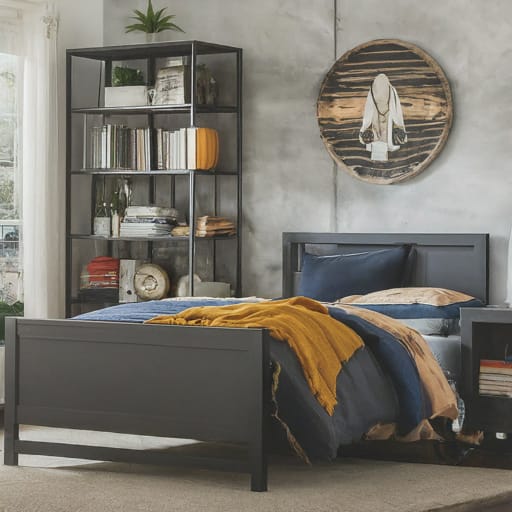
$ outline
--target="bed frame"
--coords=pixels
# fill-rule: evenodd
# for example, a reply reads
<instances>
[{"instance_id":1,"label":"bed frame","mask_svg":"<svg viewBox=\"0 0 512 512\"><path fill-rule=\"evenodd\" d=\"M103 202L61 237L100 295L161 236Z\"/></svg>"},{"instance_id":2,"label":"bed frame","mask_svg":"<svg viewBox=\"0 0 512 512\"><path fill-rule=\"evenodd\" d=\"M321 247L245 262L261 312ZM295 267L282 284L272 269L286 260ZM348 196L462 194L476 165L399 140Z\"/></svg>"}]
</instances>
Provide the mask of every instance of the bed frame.
<instances>
[{"instance_id":1,"label":"bed frame","mask_svg":"<svg viewBox=\"0 0 512 512\"><path fill-rule=\"evenodd\" d=\"M147 325L71 320L38 320L23 318L8 318L6 326L6 356L5 465L17 465L19 453L98 460L187 465L250 473L252 491L265 491L267 487L267 449L271 404L271 365L269 357L269 335L265 329L241 329ZM474 295L488 302L488 235L463 235L283 233L283 291L285 296L293 296L299 274L301 257L305 250L321 254L358 252L408 243L415 244L418 256L412 284L451 287ZM242 459L224 459L184 455L153 450L138 450L23 440L19 438L19 424L237 443L244 445L246 449Z\"/></svg>"}]
</instances>

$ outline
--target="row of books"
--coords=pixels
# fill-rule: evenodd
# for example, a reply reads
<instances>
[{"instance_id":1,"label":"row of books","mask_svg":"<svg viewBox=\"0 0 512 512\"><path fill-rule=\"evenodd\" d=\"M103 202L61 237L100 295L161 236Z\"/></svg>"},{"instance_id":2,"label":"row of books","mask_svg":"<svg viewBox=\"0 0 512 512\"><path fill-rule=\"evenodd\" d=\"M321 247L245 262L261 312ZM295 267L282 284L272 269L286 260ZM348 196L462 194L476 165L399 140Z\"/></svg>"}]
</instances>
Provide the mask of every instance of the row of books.
<instances>
[{"instance_id":1,"label":"row of books","mask_svg":"<svg viewBox=\"0 0 512 512\"><path fill-rule=\"evenodd\" d=\"M129 128L123 125L110 124L90 128L86 151L88 158L88 166L95 169L112 169L150 171L155 164L152 160L151 149L152 132L150 128ZM156 147L156 169L161 170L209 170L217 166L219 155L219 138L218 133L215 129L191 127L172 131L159 128L155 130Z\"/></svg>"},{"instance_id":2,"label":"row of books","mask_svg":"<svg viewBox=\"0 0 512 512\"><path fill-rule=\"evenodd\" d=\"M217 165L219 156L219 139L217 130L209 128L190 127L173 131L160 128L156 129L157 161L157 168L160 170L166 169L175 170L209 170L213 168Z\"/></svg>"},{"instance_id":3,"label":"row of books","mask_svg":"<svg viewBox=\"0 0 512 512\"><path fill-rule=\"evenodd\" d=\"M482 395L508 397L512 398L512 362L496 360L481 360L480 363L479 386L479 394Z\"/></svg>"},{"instance_id":4,"label":"row of books","mask_svg":"<svg viewBox=\"0 0 512 512\"><path fill-rule=\"evenodd\" d=\"M90 141L89 156L90 167L95 168L108 169L145 170L150 170L152 165L151 158L151 132L150 128L129 128L123 125L109 124L101 126L91 127L89 141Z\"/></svg>"}]
</instances>

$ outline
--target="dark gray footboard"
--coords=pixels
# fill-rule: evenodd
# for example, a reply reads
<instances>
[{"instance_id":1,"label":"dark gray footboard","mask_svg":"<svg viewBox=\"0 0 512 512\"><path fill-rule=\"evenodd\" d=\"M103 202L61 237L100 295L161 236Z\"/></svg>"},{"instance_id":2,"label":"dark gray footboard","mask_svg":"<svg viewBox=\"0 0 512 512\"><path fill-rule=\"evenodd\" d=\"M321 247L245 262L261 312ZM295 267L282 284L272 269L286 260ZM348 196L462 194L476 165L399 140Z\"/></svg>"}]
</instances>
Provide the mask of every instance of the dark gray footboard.
<instances>
[{"instance_id":1,"label":"dark gray footboard","mask_svg":"<svg viewBox=\"0 0 512 512\"><path fill-rule=\"evenodd\" d=\"M100 460L189 465L239 471L251 473L251 490L262 491L267 489L266 444L269 417L271 376L268 333L261 329L237 329L127 324L70 320L34 320L8 317L6 327L6 398L5 421L5 464L17 465L19 454L49 455ZM190 457L157 451L124 449L19 440L20 424L238 443L247 445L247 456L244 460L215 459L203 457Z\"/></svg>"}]
</instances>

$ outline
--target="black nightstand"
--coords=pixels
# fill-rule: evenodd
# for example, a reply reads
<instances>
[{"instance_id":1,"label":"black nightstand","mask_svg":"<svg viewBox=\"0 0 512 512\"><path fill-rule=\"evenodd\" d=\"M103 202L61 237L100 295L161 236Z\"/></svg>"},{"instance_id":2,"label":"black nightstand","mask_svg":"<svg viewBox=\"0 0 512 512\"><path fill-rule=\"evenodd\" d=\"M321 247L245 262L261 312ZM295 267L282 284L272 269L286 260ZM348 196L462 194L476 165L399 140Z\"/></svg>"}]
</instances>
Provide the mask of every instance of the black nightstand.
<instances>
[{"instance_id":1,"label":"black nightstand","mask_svg":"<svg viewBox=\"0 0 512 512\"><path fill-rule=\"evenodd\" d=\"M487 396L479 394L479 383L480 363L482 359L498 360L503 361L506 354L512 355L512 309L488 307L490 308L461 308L462 364L462 378L461 395L465 403L465 415L464 428L494 432L512 433L512 398L497 396Z\"/></svg>"}]
</instances>

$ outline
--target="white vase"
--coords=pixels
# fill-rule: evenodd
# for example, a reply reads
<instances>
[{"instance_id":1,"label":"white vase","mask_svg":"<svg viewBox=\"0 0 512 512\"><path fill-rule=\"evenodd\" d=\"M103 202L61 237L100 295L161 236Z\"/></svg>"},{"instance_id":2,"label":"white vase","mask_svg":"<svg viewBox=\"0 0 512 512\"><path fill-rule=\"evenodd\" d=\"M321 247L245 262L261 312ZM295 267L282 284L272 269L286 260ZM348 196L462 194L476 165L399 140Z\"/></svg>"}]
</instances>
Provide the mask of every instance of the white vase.
<instances>
[{"instance_id":1,"label":"white vase","mask_svg":"<svg viewBox=\"0 0 512 512\"><path fill-rule=\"evenodd\" d=\"M149 43L153 43L157 41L157 33L155 32L153 33L146 33L146 42Z\"/></svg>"}]
</instances>

